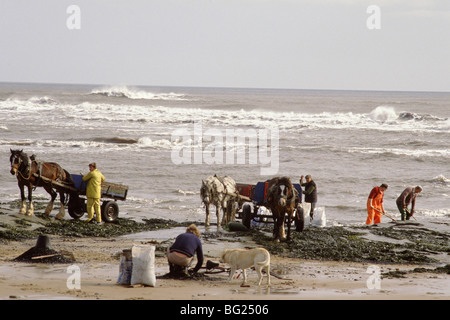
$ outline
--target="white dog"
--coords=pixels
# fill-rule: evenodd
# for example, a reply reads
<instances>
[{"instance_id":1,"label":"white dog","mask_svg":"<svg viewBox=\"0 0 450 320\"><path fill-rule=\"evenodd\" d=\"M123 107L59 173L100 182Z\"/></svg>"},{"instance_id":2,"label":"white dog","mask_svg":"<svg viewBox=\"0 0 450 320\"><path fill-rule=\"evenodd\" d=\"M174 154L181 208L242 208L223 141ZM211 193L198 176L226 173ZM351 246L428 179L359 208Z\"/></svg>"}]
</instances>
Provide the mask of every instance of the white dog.
<instances>
[{"instance_id":1,"label":"white dog","mask_svg":"<svg viewBox=\"0 0 450 320\"><path fill-rule=\"evenodd\" d=\"M230 282L233 278L236 270L242 269L244 276L244 285L247 279L246 273L246 269L254 266L258 276L258 285L260 285L262 280L262 269L264 269L267 274L267 284L270 285L270 253L266 249L262 248L256 248L247 250L243 249L228 249L223 252L220 262L227 263L231 267L229 279Z\"/></svg>"}]
</instances>

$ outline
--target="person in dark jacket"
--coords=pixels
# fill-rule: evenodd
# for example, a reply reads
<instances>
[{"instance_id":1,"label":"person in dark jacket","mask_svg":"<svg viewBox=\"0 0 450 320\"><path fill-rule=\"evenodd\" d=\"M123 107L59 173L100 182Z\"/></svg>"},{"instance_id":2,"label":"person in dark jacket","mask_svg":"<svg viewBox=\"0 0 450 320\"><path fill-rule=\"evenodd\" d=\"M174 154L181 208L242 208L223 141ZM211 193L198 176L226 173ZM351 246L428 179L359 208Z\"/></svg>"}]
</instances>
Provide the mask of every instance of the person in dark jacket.
<instances>
[{"instance_id":1,"label":"person in dark jacket","mask_svg":"<svg viewBox=\"0 0 450 320\"><path fill-rule=\"evenodd\" d=\"M204 259L203 254L202 245L200 239L200 232L195 224L191 224L191 225L187 227L186 232L178 235L175 241L171 247L167 251L168 262L169 262L170 273L186 273L186 268L190 266L194 256L196 254L197 259L197 263L192 272L195 273L201 268Z\"/></svg>"},{"instance_id":2,"label":"person in dark jacket","mask_svg":"<svg viewBox=\"0 0 450 320\"><path fill-rule=\"evenodd\" d=\"M409 220L411 216L413 216L415 208L415 202L417 194L421 192L423 187L419 186L415 186L417 187L409 187L404 190L401 195L397 198L396 203L400 213L401 213L401 220L403 221L405 220ZM411 209L409 212L408 207L411 203Z\"/></svg>"},{"instance_id":3,"label":"person in dark jacket","mask_svg":"<svg viewBox=\"0 0 450 320\"><path fill-rule=\"evenodd\" d=\"M317 201L317 188L315 183L312 179L311 175L308 174L305 178L302 174L300 178L300 185L305 188L304 189L303 193L305 196L305 202L311 204L310 216L311 222L313 219L314 211ZM304 177L306 181L307 182L303 182Z\"/></svg>"}]
</instances>

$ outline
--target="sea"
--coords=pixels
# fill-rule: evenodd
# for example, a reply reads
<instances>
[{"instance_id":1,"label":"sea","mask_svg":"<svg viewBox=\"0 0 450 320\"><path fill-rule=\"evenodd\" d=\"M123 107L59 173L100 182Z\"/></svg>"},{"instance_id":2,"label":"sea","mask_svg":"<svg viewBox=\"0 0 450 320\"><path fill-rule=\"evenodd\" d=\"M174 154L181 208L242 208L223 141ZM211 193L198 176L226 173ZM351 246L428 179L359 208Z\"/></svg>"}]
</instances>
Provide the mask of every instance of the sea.
<instances>
[{"instance_id":1,"label":"sea","mask_svg":"<svg viewBox=\"0 0 450 320\"><path fill-rule=\"evenodd\" d=\"M56 162L72 174L87 174L89 163L94 162L109 182L127 185L129 189L126 201L119 201L120 216L138 220L153 218L204 222L205 214L199 191L203 180L211 175L230 176L238 183L255 184L277 176L287 176L297 184L301 175L311 174L318 188L318 208L326 213L327 225L363 225L367 217L366 202L371 189L384 183L390 185L384 196L384 208L394 219L400 219L395 200L406 187L421 185L424 191L417 197L415 219L420 222L433 221L448 228L450 221L450 93L428 92L339 91L323 90L167 87L119 85L86 85L11 83L0 83L0 178L0 201L5 203L19 199L19 191L15 177L10 174L10 149L19 149L44 161ZM41 198L50 198L42 188L36 188L34 195ZM389 218L383 217L383 222L390 222ZM215 223L214 213L210 222Z\"/></svg>"}]
</instances>

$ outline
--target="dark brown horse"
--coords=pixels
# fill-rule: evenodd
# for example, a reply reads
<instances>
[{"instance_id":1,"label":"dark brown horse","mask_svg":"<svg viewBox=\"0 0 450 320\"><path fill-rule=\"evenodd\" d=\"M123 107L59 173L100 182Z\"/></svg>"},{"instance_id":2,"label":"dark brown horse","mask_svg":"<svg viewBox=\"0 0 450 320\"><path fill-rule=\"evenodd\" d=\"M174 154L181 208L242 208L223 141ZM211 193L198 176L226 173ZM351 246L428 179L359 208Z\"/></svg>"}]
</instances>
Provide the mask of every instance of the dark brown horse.
<instances>
[{"instance_id":1,"label":"dark brown horse","mask_svg":"<svg viewBox=\"0 0 450 320\"><path fill-rule=\"evenodd\" d=\"M52 182L55 181L69 185L73 185L73 181L71 176L69 173L56 163L50 162L40 162L35 160L34 156L30 157L21 150L10 150L11 152L10 160L11 166L10 174L16 175L21 195L21 208L19 212L21 214L26 214L30 216L34 214L34 210L32 200L32 193L33 187L41 186L51 195L51 199L45 211L48 216L53 208L53 204L57 194L53 188ZM55 218L62 219L65 214L64 204L65 202L65 195L63 190L57 190L60 195L61 207L59 212ZM28 189L28 199L29 203L27 208L27 205L24 190L25 185Z\"/></svg>"},{"instance_id":2,"label":"dark brown horse","mask_svg":"<svg viewBox=\"0 0 450 320\"><path fill-rule=\"evenodd\" d=\"M285 219L287 213L287 225L288 231L287 236L287 240L290 241L290 232L291 222L294 217L294 212L298 205L300 199L296 190L288 177L277 177L268 181L267 202L267 207L271 210L274 223L273 235L275 240L279 241L286 238L284 226Z\"/></svg>"}]
</instances>

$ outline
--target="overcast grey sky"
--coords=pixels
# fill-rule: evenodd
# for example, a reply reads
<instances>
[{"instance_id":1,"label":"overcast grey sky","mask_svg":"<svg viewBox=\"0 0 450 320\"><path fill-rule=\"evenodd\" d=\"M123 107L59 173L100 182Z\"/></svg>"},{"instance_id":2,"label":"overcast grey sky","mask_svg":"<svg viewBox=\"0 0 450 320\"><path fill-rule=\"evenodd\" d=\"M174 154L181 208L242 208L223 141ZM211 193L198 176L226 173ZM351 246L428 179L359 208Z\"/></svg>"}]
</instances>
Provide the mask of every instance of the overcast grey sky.
<instances>
[{"instance_id":1,"label":"overcast grey sky","mask_svg":"<svg viewBox=\"0 0 450 320\"><path fill-rule=\"evenodd\" d=\"M0 0L0 81L11 82L90 83L88 84L234 87L371 90L450 91L450 0L444 0L187 0L105 1L53 0ZM366 10L371 4L380 7L380 29L368 29L367 20L374 16ZM70 5L77 5L80 10L79 29L70 30L66 21L74 16L66 11Z\"/></svg>"}]
</instances>

